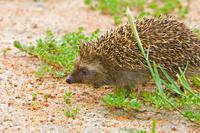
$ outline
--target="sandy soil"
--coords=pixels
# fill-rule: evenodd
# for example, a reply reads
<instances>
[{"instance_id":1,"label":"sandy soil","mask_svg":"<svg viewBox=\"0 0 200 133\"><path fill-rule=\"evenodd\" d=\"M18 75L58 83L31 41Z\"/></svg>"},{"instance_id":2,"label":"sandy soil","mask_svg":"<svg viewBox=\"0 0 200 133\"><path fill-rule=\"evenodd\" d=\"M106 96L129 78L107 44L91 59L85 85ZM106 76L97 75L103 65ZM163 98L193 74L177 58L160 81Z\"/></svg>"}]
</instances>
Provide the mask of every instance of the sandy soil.
<instances>
[{"instance_id":1,"label":"sandy soil","mask_svg":"<svg viewBox=\"0 0 200 133\"><path fill-rule=\"evenodd\" d=\"M198 133L200 130L200 126L185 119L175 112L169 111L154 110L149 108L144 112L136 112L134 111L127 113L120 110L110 110L103 106L101 99L103 95L113 90L112 88L104 88L96 89L82 85L68 85L65 83L65 79L55 79L51 77L47 77L43 79L37 79L34 74L41 64L38 60L23 53L19 53L12 45L13 41L16 39L20 40L25 43L33 42L37 38L42 36L48 28L52 29L58 36L70 31L75 31L79 26L83 26L88 34L98 28L101 29L102 32L113 27L113 22L112 17L102 15L96 11L92 11L85 6L82 0L49 0L45 2L34 2L31 0L0 0L0 50L8 46L11 49L6 57L0 55L0 128L0 132L23 132L27 133L32 132L50 132L54 133L59 132L83 132L87 133L106 132L113 132L111 133L123 132L119 129L129 128L127 129L146 129L150 133L151 123L152 120L156 120L158 124L156 128L157 132L178 132L183 133L190 132L194 132ZM63 93L68 91L74 92L72 105L80 108L80 114L74 118L66 118L63 114L62 110L68 107L63 100ZM191 7L191 11L185 21L190 27L194 27L199 26L200 18L200 0L193 0ZM35 91L38 95L37 101L41 104L40 108L34 110L31 105L32 99L31 94ZM49 102L44 101L44 94L50 94Z\"/></svg>"}]
</instances>

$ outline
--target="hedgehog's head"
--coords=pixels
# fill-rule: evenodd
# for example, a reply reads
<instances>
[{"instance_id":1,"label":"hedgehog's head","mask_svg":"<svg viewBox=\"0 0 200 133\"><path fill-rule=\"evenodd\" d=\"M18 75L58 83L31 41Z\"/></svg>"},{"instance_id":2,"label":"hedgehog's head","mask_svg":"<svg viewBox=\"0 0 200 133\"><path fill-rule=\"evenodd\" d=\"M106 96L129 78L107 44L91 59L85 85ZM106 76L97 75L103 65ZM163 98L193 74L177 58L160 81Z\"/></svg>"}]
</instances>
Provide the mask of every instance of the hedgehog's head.
<instances>
[{"instance_id":1,"label":"hedgehog's head","mask_svg":"<svg viewBox=\"0 0 200 133\"><path fill-rule=\"evenodd\" d=\"M92 85L96 88L100 87L104 85L107 85L106 78L107 80L107 75L105 70L98 59L92 60L94 61L88 60L90 61L82 60L79 57L76 61L74 69L72 73L67 77L66 82L70 84L75 83L91 84Z\"/></svg>"}]
</instances>

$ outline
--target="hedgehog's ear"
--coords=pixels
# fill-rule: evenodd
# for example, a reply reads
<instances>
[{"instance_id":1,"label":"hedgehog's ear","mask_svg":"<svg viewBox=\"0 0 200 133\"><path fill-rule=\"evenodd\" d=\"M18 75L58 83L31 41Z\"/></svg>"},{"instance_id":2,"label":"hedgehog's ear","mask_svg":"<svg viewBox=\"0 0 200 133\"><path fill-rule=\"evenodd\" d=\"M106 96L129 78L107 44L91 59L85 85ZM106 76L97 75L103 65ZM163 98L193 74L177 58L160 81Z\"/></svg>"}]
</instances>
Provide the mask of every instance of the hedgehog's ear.
<instances>
[{"instance_id":1,"label":"hedgehog's ear","mask_svg":"<svg viewBox=\"0 0 200 133\"><path fill-rule=\"evenodd\" d=\"M80 66L80 56L78 56L75 60L75 66Z\"/></svg>"},{"instance_id":2,"label":"hedgehog's ear","mask_svg":"<svg viewBox=\"0 0 200 133\"><path fill-rule=\"evenodd\" d=\"M75 61L75 63L81 62L80 61L80 56L78 56Z\"/></svg>"}]
</instances>

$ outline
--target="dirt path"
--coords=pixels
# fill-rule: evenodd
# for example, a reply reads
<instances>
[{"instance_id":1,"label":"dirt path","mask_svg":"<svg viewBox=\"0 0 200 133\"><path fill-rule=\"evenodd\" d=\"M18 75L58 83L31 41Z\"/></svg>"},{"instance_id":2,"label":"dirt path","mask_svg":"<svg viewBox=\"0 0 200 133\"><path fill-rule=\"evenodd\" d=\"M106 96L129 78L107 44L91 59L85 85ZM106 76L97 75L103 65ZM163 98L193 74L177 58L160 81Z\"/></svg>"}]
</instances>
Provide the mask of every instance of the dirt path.
<instances>
[{"instance_id":1,"label":"dirt path","mask_svg":"<svg viewBox=\"0 0 200 133\"><path fill-rule=\"evenodd\" d=\"M183 133L190 132L196 132L200 131L200 127L188 121L175 112L167 111L158 112L149 108L148 111L142 113L134 112L126 113L120 110L109 110L103 106L101 100L102 96L111 91L111 88L94 89L83 85L68 85L65 83L65 79L60 80L49 77L40 80L35 77L34 73L41 64L38 60L23 53L18 53L16 49L12 47L12 42L16 39L21 40L25 43L29 42L33 42L36 38L41 37L48 28L52 29L57 35L61 35L65 32L77 30L79 26L83 26L88 34L98 28L104 31L113 27L113 21L111 17L102 15L98 12L91 11L84 5L82 0L49 0L45 2L34 2L31 0L0 0L0 50L6 47L10 47L11 49L6 57L0 56L0 132L22 132L26 133L33 132L53 132L51 133L60 132L83 132L87 133L106 132L118 133L122 128L135 129L146 129L150 133L151 121L156 119L157 123L157 127L156 128L158 132L179 132ZM66 118L63 114L62 109L68 108L63 100L63 93L69 91L74 93L72 105L80 107L80 114L74 118ZM186 21L189 25L191 19L191 26L193 27L200 23L200 8L195 6L199 6L200 0L194 0L191 9L191 11ZM42 105L39 109L33 110L31 103L32 99L31 94L35 91L38 95L37 101ZM44 100L44 94L51 94L47 104Z\"/></svg>"}]
</instances>

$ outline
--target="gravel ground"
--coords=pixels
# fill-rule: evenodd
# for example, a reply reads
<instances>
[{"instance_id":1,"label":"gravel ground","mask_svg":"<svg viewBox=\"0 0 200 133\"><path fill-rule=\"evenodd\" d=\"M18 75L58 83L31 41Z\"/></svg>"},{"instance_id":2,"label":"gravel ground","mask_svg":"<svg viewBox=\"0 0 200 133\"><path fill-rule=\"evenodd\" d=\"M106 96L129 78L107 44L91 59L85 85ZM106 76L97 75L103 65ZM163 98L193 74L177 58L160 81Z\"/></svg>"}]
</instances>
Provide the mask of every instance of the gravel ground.
<instances>
[{"instance_id":1,"label":"gravel ground","mask_svg":"<svg viewBox=\"0 0 200 133\"><path fill-rule=\"evenodd\" d=\"M92 11L85 6L82 0L49 0L45 2L34 2L31 0L0 0L0 50L6 47L10 48L6 57L0 56L0 120L0 132L22 132L26 133L33 132L55 133L78 132L91 133L102 132L111 133L125 132L120 129L146 129L149 133L151 130L151 121L156 119L157 123L156 131L163 133L179 132L181 133L194 132L198 133L200 130L200 126L185 119L175 112L170 111L154 110L151 108L145 108L146 112L136 112L134 111L127 113L120 110L109 110L103 106L101 100L102 96L111 91L114 89L108 87L106 88L95 89L84 85L68 85L65 83L65 79L55 79L51 77L47 77L43 79L37 79L34 74L41 64L38 60L24 53L20 53L12 46L12 42L16 39L21 40L25 43L33 42L36 38L41 37L48 28L52 29L58 36L66 32L75 31L79 26L83 26L88 34L98 28L103 32L113 27L113 22L112 17L102 15L98 12ZM63 92L70 91L74 93L72 100L72 105L80 108L80 113L74 118L66 118L63 114L62 109L68 108L63 99ZM195 27L199 26L200 18L200 0L194 0L191 6L191 10L185 22L191 27ZM37 101L41 104L39 108L35 109L31 106L32 100L31 94L35 91L38 95ZM50 94L49 102L45 102L44 97L45 94Z\"/></svg>"}]
</instances>

